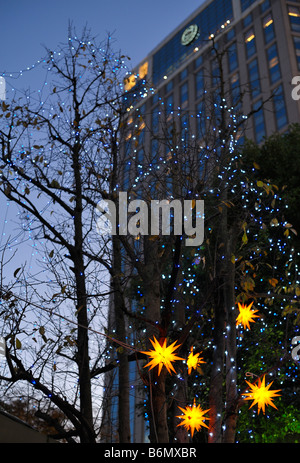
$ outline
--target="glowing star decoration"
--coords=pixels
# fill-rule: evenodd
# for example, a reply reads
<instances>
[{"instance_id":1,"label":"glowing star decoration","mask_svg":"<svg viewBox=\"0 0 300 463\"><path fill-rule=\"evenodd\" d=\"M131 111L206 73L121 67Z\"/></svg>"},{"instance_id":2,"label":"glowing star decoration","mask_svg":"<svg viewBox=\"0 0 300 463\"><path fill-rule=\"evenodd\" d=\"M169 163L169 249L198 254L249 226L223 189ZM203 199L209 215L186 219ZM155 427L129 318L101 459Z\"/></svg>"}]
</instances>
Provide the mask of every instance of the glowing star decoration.
<instances>
[{"instance_id":1,"label":"glowing star decoration","mask_svg":"<svg viewBox=\"0 0 300 463\"><path fill-rule=\"evenodd\" d=\"M191 436L193 437L194 431L198 431L202 426L208 428L208 427L204 422L204 420L209 420L209 418L204 416L209 410L202 410L200 404L196 406L195 398L192 406L188 406L184 409L180 407L178 407L184 414L176 417L184 420L176 426L184 426L187 430L191 432Z\"/></svg>"},{"instance_id":2,"label":"glowing star decoration","mask_svg":"<svg viewBox=\"0 0 300 463\"><path fill-rule=\"evenodd\" d=\"M265 415L265 405L269 405L276 409L277 408L272 401L272 398L281 396L277 393L282 390L270 390L270 386L274 383L272 382L266 386L265 383L265 375L262 380L258 379L258 384L252 384L246 381L251 388L251 392L244 394L246 395L245 400L254 400L250 407L251 408L256 404L258 404L258 415L261 409Z\"/></svg>"},{"instance_id":3,"label":"glowing star decoration","mask_svg":"<svg viewBox=\"0 0 300 463\"><path fill-rule=\"evenodd\" d=\"M174 352L180 345L175 346L176 341L167 347L167 341L165 337L160 344L154 336L154 341L150 340L155 350L146 351L146 352L141 351L153 359L144 367L150 366L150 370L156 366L158 366L158 374L159 376L164 365L167 369L170 374L171 370L176 373L172 363L177 360L185 360L177 356Z\"/></svg>"},{"instance_id":4,"label":"glowing star decoration","mask_svg":"<svg viewBox=\"0 0 300 463\"><path fill-rule=\"evenodd\" d=\"M239 313L239 314L236 320L236 325L243 324L245 330L247 326L250 331L250 322L256 322L252 319L255 318L259 318L259 316L255 313L259 311L257 310L251 310L252 304L253 306L253 300L249 305L243 304L238 303Z\"/></svg>"},{"instance_id":5,"label":"glowing star decoration","mask_svg":"<svg viewBox=\"0 0 300 463\"><path fill-rule=\"evenodd\" d=\"M189 356L188 357L187 362L188 370L188 374L190 375L192 371L192 369L197 369L198 367L201 363L205 363L201 357L199 359L201 352L199 353L193 354L193 347L191 347Z\"/></svg>"}]
</instances>

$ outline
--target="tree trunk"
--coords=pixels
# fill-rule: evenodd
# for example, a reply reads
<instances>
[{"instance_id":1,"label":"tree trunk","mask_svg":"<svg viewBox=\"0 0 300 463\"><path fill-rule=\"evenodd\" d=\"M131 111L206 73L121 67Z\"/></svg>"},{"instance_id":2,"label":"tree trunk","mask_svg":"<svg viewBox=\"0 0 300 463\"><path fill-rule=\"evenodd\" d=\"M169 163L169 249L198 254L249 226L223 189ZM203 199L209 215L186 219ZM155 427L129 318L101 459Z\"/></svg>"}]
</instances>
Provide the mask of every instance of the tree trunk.
<instances>
[{"instance_id":1,"label":"tree trunk","mask_svg":"<svg viewBox=\"0 0 300 463\"><path fill-rule=\"evenodd\" d=\"M235 278L235 264L231 262L230 258L233 249L232 242L234 237L234 233L231 229L228 239L227 246L227 262L226 266L228 270L226 286L226 306L227 310L226 331L226 337L225 341L226 345L226 397L225 419L224 420L225 428L223 440L226 443L235 443L235 438L237 415L237 382L236 359L236 321L235 298L235 292L234 288Z\"/></svg>"},{"instance_id":2,"label":"tree trunk","mask_svg":"<svg viewBox=\"0 0 300 463\"><path fill-rule=\"evenodd\" d=\"M72 257L74 264L74 269L76 285L76 294L77 302L76 311L78 324L77 337L77 354L76 358L78 367L79 375L80 403L80 409L86 426L83 426L81 440L83 442L94 442L92 405L90 367L89 362L88 325L87 306L88 298L87 296L83 250L82 195L82 187L81 168L79 160L80 144L78 143L73 148L72 155L76 197L76 204L74 214L74 249Z\"/></svg>"},{"instance_id":3,"label":"tree trunk","mask_svg":"<svg viewBox=\"0 0 300 463\"><path fill-rule=\"evenodd\" d=\"M145 268L147 271L143 278L144 282L146 313L146 317L153 322L153 325L148 325L147 333L148 339L154 336L159 340L159 326L161 322L161 307L160 272L158 262L159 260L157 250L157 243L145 239ZM167 405L165 384L166 380L166 371L164 367L158 377L157 367L149 373L150 382L149 386L150 392L150 402L152 418L152 424L150 427L150 438L151 442L165 443L169 443L169 436L167 420ZM157 330L155 326L157 324Z\"/></svg>"},{"instance_id":4,"label":"tree trunk","mask_svg":"<svg viewBox=\"0 0 300 463\"><path fill-rule=\"evenodd\" d=\"M214 332L213 341L213 349L214 347L213 355L210 385L209 400L209 430L208 443L221 443L222 439L222 423L223 401L223 387L224 353L224 340L225 318L225 312L223 304L217 303L215 310Z\"/></svg>"},{"instance_id":5,"label":"tree trunk","mask_svg":"<svg viewBox=\"0 0 300 463\"><path fill-rule=\"evenodd\" d=\"M118 425L119 439L120 443L131 443L130 422L129 386L129 370L128 353L123 351L122 347L117 349L119 377L118 386ZM122 342L126 342L126 322L124 312L122 309L124 301L121 292L120 276L121 272L121 259L120 242L117 236L112 236L113 246L113 270L114 276L112 281L112 285L114 292L114 311L116 335L117 339Z\"/></svg>"}]
</instances>

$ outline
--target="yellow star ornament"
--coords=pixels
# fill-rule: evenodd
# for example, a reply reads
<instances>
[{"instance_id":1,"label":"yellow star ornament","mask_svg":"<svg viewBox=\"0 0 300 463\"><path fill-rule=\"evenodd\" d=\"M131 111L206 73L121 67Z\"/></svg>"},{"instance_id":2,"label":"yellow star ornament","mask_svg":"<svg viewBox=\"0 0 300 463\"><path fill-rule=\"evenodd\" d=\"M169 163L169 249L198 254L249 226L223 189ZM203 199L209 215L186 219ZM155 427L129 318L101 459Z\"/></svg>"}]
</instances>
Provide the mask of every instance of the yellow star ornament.
<instances>
[{"instance_id":1,"label":"yellow star ornament","mask_svg":"<svg viewBox=\"0 0 300 463\"><path fill-rule=\"evenodd\" d=\"M258 384L252 384L246 381L251 388L251 392L245 394L246 396L245 400L254 400L249 409L252 408L256 403L258 406L258 415L261 409L265 415L265 405L269 405L276 409L277 408L272 401L274 397L278 397L281 396L277 393L282 390L270 390L270 386L274 383L272 382L266 386L265 383L265 375L262 380L258 379Z\"/></svg>"},{"instance_id":2,"label":"yellow star ornament","mask_svg":"<svg viewBox=\"0 0 300 463\"><path fill-rule=\"evenodd\" d=\"M199 357L201 353L202 352L194 354L193 353L193 347L191 347L189 355L187 361L188 370L188 374L190 375L192 371L192 369L197 369L198 367L201 363L205 363L205 361L203 361L203 358Z\"/></svg>"},{"instance_id":3,"label":"yellow star ornament","mask_svg":"<svg viewBox=\"0 0 300 463\"><path fill-rule=\"evenodd\" d=\"M239 314L236 320L236 327L240 324L242 324L245 330L247 326L250 331L250 322L256 322L252 319L256 318L260 318L258 317L260 316L255 314L259 311L257 310L251 310L252 304L253 306L253 300L249 305L243 304L238 303L239 313Z\"/></svg>"},{"instance_id":4,"label":"yellow star ornament","mask_svg":"<svg viewBox=\"0 0 300 463\"><path fill-rule=\"evenodd\" d=\"M167 369L170 374L172 369L176 373L172 363L177 360L185 360L177 356L174 352L180 345L175 346L176 341L168 346L167 347L167 342L166 338L163 338L160 343L154 336L154 341L150 340L153 346L154 350L146 351L140 351L153 359L144 367L150 366L150 370L156 366L158 366L158 374L159 376L164 365Z\"/></svg>"},{"instance_id":5,"label":"yellow star ornament","mask_svg":"<svg viewBox=\"0 0 300 463\"><path fill-rule=\"evenodd\" d=\"M187 430L191 432L191 436L193 437L194 431L198 431L202 426L208 428L208 427L204 422L204 420L209 420L209 418L204 416L209 410L202 410L200 404L196 406L195 398L192 406L188 406L184 409L180 407L177 407L184 413L176 417L184 420L176 426L184 426Z\"/></svg>"}]
</instances>

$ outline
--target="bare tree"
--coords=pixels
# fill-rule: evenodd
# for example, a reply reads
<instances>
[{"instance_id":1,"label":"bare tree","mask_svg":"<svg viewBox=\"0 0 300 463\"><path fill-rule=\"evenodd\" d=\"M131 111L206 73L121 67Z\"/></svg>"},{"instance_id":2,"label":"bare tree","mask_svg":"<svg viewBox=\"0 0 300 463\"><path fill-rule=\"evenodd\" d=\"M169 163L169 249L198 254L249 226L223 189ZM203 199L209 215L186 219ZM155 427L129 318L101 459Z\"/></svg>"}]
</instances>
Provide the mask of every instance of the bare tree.
<instances>
[{"instance_id":1,"label":"bare tree","mask_svg":"<svg viewBox=\"0 0 300 463\"><path fill-rule=\"evenodd\" d=\"M8 314L4 320L4 332L8 344L7 359L9 374L0 378L14 384L21 380L26 380L66 414L81 442L94 442L97 435L95 424L98 413L93 405L93 389L99 387L91 373L105 360L105 341L95 334L95 327L103 327L110 291L110 272L112 268L108 240L96 232L96 206L109 182L109 159L106 153L108 133L114 132L119 116L122 76L125 68L125 57L113 50L110 37L102 43L93 40L86 29L79 40L70 26L68 43L55 51L47 50L45 66L49 76L47 93L28 94L21 98L2 103L1 152L1 192L22 211L35 240L42 266L47 272L44 280L24 272L14 284L14 293L10 292L8 282L2 282L2 298L7 301ZM30 351L31 360L24 355ZM97 261L89 256L97 254Z\"/></svg>"}]
</instances>

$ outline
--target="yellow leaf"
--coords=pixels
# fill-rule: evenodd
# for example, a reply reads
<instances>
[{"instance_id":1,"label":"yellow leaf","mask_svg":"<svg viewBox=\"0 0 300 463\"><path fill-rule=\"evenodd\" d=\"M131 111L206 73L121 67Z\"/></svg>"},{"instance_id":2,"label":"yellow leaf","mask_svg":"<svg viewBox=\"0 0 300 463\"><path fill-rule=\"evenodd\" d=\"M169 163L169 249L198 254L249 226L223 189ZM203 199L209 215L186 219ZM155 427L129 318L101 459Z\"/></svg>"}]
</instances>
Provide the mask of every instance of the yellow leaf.
<instances>
[{"instance_id":1,"label":"yellow leaf","mask_svg":"<svg viewBox=\"0 0 300 463\"><path fill-rule=\"evenodd\" d=\"M248 240L248 238L246 232L244 232L242 239L243 244L247 244Z\"/></svg>"},{"instance_id":2,"label":"yellow leaf","mask_svg":"<svg viewBox=\"0 0 300 463\"><path fill-rule=\"evenodd\" d=\"M21 349L21 345L22 347L21 342L18 338L17 338L16 337L15 344L17 349Z\"/></svg>"},{"instance_id":3,"label":"yellow leaf","mask_svg":"<svg viewBox=\"0 0 300 463\"><path fill-rule=\"evenodd\" d=\"M276 287L277 283L278 285L278 280L275 278L271 278L270 280L269 278L269 283L274 287Z\"/></svg>"}]
</instances>

